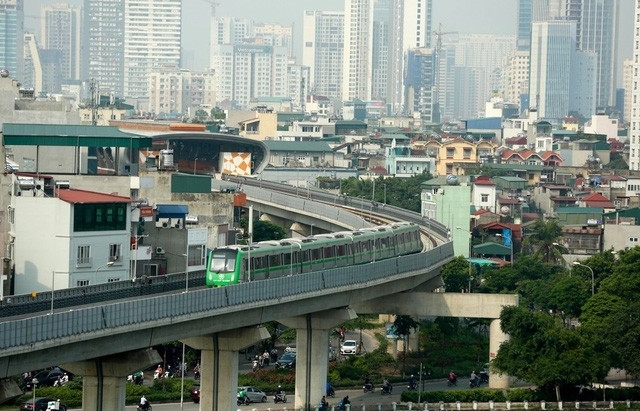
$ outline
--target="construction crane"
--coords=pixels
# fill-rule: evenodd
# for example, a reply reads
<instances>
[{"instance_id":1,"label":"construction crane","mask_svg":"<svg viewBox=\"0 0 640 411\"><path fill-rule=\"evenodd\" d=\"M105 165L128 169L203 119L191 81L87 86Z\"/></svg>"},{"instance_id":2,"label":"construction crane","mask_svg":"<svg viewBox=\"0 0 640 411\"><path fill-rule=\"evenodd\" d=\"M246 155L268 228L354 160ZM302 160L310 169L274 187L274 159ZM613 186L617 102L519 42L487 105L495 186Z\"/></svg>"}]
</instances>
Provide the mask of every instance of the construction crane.
<instances>
[{"instance_id":1,"label":"construction crane","mask_svg":"<svg viewBox=\"0 0 640 411\"><path fill-rule=\"evenodd\" d=\"M208 3L211 7L211 15L212 19L215 18L216 14L216 7L221 4L220 3L214 0L201 0L204 2Z\"/></svg>"},{"instance_id":2,"label":"construction crane","mask_svg":"<svg viewBox=\"0 0 640 411\"><path fill-rule=\"evenodd\" d=\"M456 31L443 32L442 29L442 24L440 23L437 30L432 33L436 36L436 53L439 54L442 48L442 37L445 35L454 34L458 34L458 32Z\"/></svg>"}]
</instances>

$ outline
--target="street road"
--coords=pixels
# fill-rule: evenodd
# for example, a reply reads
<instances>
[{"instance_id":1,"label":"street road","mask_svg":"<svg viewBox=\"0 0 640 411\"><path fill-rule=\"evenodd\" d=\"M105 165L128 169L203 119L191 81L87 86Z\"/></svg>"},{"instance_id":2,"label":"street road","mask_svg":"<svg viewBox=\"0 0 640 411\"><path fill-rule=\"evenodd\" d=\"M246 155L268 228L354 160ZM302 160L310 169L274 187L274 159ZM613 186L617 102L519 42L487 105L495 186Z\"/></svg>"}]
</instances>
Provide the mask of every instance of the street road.
<instances>
[{"instance_id":1,"label":"street road","mask_svg":"<svg viewBox=\"0 0 640 411\"><path fill-rule=\"evenodd\" d=\"M373 409L370 407L380 404L385 408L390 408L393 402L399 403L401 392L407 389L406 384L395 384L392 395L381 395L380 386L376 386L374 392L363 393L362 389L336 390L335 398L328 398L329 405L332 406L337 404L344 396L348 395L351 401L352 410L356 411L361 410L362 405L366 405L366 409ZM245 411L255 410L265 410L270 409L274 410L291 409L293 405L293 395L288 392L288 402L285 404L280 403L276 405L272 400L272 393L267 393L270 394L268 402L262 403L253 403L249 405L236 407L237 409ZM194 404L187 395L181 408L180 403L160 404L152 404L153 411L199 411L199 404ZM463 389L469 389L469 379L458 378L458 387L448 387L446 380L432 381L425 381L423 391ZM126 411L136 411L136 406L127 406ZM319 402L321 393L317 397L314 402Z\"/></svg>"}]
</instances>

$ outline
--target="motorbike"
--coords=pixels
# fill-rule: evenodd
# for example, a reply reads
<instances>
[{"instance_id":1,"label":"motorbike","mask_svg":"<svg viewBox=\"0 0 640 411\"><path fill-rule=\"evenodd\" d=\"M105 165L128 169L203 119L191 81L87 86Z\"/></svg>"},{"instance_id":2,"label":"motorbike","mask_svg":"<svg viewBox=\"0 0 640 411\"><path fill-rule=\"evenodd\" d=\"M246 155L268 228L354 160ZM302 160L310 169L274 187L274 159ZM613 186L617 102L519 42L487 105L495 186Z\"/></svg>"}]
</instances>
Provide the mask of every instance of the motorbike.
<instances>
[{"instance_id":1,"label":"motorbike","mask_svg":"<svg viewBox=\"0 0 640 411\"><path fill-rule=\"evenodd\" d=\"M388 394L390 395L392 392L392 385L390 384L383 384L381 388L381 395Z\"/></svg>"},{"instance_id":2,"label":"motorbike","mask_svg":"<svg viewBox=\"0 0 640 411\"><path fill-rule=\"evenodd\" d=\"M335 396L335 391L333 387L329 387L326 392L326 396L332 398L336 397Z\"/></svg>"},{"instance_id":3,"label":"motorbike","mask_svg":"<svg viewBox=\"0 0 640 411\"><path fill-rule=\"evenodd\" d=\"M455 377L451 378L448 378L447 382L447 386L457 386L457 378Z\"/></svg>"},{"instance_id":4,"label":"motorbike","mask_svg":"<svg viewBox=\"0 0 640 411\"><path fill-rule=\"evenodd\" d=\"M416 390L417 388L417 382L413 381L409 382L408 386L408 390Z\"/></svg>"},{"instance_id":5,"label":"motorbike","mask_svg":"<svg viewBox=\"0 0 640 411\"><path fill-rule=\"evenodd\" d=\"M480 387L480 379L476 377L477 378L471 379L470 378L469 384L470 388L473 388Z\"/></svg>"},{"instance_id":6,"label":"motorbike","mask_svg":"<svg viewBox=\"0 0 640 411\"><path fill-rule=\"evenodd\" d=\"M479 376L480 384L484 383L488 384L489 380L489 377L488 372L484 371L480 371L479 374Z\"/></svg>"},{"instance_id":7,"label":"motorbike","mask_svg":"<svg viewBox=\"0 0 640 411\"><path fill-rule=\"evenodd\" d=\"M250 400L249 399L246 395L242 397L237 397L237 406L245 405L249 405L250 404Z\"/></svg>"},{"instance_id":8,"label":"motorbike","mask_svg":"<svg viewBox=\"0 0 640 411\"><path fill-rule=\"evenodd\" d=\"M274 403L276 403L277 404L279 402L286 403L287 401L286 395L283 391L282 393L276 393L274 396Z\"/></svg>"},{"instance_id":9,"label":"motorbike","mask_svg":"<svg viewBox=\"0 0 640 411\"><path fill-rule=\"evenodd\" d=\"M252 365L252 369L254 372L260 369L261 368L260 365L259 361L256 359L254 359Z\"/></svg>"},{"instance_id":10,"label":"motorbike","mask_svg":"<svg viewBox=\"0 0 640 411\"><path fill-rule=\"evenodd\" d=\"M144 407L139 404L138 403L137 410L138 411L152 411L152 407L150 403L147 403L146 407Z\"/></svg>"},{"instance_id":11,"label":"motorbike","mask_svg":"<svg viewBox=\"0 0 640 411\"><path fill-rule=\"evenodd\" d=\"M373 392L374 391L374 387L372 383L365 383L363 386L363 392L365 393L369 392Z\"/></svg>"}]
</instances>

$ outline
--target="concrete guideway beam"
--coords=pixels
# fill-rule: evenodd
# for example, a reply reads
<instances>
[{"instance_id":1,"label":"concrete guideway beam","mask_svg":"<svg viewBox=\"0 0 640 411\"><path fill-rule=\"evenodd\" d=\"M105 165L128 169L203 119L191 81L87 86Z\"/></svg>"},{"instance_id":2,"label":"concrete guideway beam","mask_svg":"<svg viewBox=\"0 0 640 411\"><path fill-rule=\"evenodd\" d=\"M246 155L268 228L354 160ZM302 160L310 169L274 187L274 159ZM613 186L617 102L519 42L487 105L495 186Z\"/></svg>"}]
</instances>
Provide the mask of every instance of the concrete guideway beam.
<instances>
[{"instance_id":1,"label":"concrete guideway beam","mask_svg":"<svg viewBox=\"0 0 640 411\"><path fill-rule=\"evenodd\" d=\"M94 359L65 364L61 364L62 368L83 377L83 388L82 407L83 411L124 411L125 407L126 393L125 389L127 376L133 373L162 362L162 358L155 350L146 349L102 357Z\"/></svg>"},{"instance_id":2,"label":"concrete guideway beam","mask_svg":"<svg viewBox=\"0 0 640 411\"><path fill-rule=\"evenodd\" d=\"M366 301L352 306L358 313L392 313L418 317L434 316L447 317L487 318L492 319L489 332L490 344L489 362L496 356L501 344L508 340L509 336L501 331L499 317L503 307L508 306L518 306L520 296L507 294L451 293L407 292ZM509 388L509 376L497 374L490 371L489 388Z\"/></svg>"},{"instance_id":3,"label":"concrete guideway beam","mask_svg":"<svg viewBox=\"0 0 640 411\"><path fill-rule=\"evenodd\" d=\"M187 345L201 351L200 374L200 411L232 411L236 410L238 364L239 356L238 351L270 337L269 333L265 327L247 327L208 335L188 338L181 340Z\"/></svg>"},{"instance_id":4,"label":"concrete guideway beam","mask_svg":"<svg viewBox=\"0 0 640 411\"><path fill-rule=\"evenodd\" d=\"M330 331L336 326L350 320L357 318L355 311L348 308L317 312L303 316L292 317L278 321L287 326L296 329L296 377L294 409L312 409L319 403L321 398L325 393L328 372L329 340Z\"/></svg>"}]
</instances>

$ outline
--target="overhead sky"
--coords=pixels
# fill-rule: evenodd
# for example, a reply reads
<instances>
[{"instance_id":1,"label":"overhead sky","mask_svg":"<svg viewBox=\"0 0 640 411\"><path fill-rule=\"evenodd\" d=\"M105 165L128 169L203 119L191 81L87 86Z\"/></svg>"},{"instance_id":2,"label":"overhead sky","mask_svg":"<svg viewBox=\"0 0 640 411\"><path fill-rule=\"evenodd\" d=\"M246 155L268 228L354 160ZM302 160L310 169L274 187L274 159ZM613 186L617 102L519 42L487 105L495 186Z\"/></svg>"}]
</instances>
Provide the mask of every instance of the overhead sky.
<instances>
[{"instance_id":1,"label":"overhead sky","mask_svg":"<svg viewBox=\"0 0 640 411\"><path fill-rule=\"evenodd\" d=\"M269 23L294 24L296 54L300 55L301 29L304 10L343 10L344 0L210 0L183 0L183 48L187 63L192 63L194 69L202 69L208 65L209 55L208 51L211 9L210 4L214 1L218 4L216 14L220 16L226 16L248 18L256 22ZM442 24L442 31L455 31L461 33L506 34L515 34L517 18L517 0L433 0L433 24L435 30ZM620 29L618 53L620 62L625 58L632 58L633 10L634 2L630 0L620 0L621 5L619 25ZM64 0L25 0L25 27L38 34L40 22L38 18L41 6L64 2ZM68 4L82 5L83 0L67 0ZM620 84L620 74L617 79Z\"/></svg>"}]
</instances>

